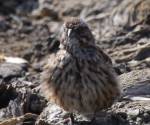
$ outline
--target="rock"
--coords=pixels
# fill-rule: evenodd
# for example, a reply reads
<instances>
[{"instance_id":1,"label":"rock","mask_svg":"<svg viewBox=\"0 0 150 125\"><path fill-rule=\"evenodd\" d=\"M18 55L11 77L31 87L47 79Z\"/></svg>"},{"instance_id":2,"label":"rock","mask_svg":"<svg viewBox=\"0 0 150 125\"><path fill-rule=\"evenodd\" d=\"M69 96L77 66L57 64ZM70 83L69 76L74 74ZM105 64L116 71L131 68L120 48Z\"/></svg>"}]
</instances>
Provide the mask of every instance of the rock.
<instances>
[{"instance_id":1,"label":"rock","mask_svg":"<svg viewBox=\"0 0 150 125\"><path fill-rule=\"evenodd\" d=\"M133 117L137 117L140 113L140 110L138 109L132 110L134 109L129 109L127 112L127 114Z\"/></svg>"},{"instance_id":2,"label":"rock","mask_svg":"<svg viewBox=\"0 0 150 125\"><path fill-rule=\"evenodd\" d=\"M38 0L30 0L22 1L20 0L20 1L17 6L15 10L15 12L19 15L29 15L36 7L37 9L38 4Z\"/></svg>"},{"instance_id":3,"label":"rock","mask_svg":"<svg viewBox=\"0 0 150 125\"><path fill-rule=\"evenodd\" d=\"M57 37L56 38L55 34L49 35L51 34L46 34L48 35L44 35L46 36L44 37L40 35L37 37L33 37L33 39L30 39L34 42L33 43L31 46L31 48L30 48L25 52L23 57L30 62L34 63L33 66L35 70L39 71L43 70L41 68L41 66L45 57L47 57L48 54L55 52L59 49L59 41Z\"/></svg>"},{"instance_id":4,"label":"rock","mask_svg":"<svg viewBox=\"0 0 150 125\"><path fill-rule=\"evenodd\" d=\"M111 22L112 20L113 25L117 26L120 27L118 26L125 27L129 27L134 25L139 22L144 20L150 13L150 8L149 10L150 2L149 0L138 0L134 1L130 0L124 0L120 5L115 8L110 17Z\"/></svg>"},{"instance_id":5,"label":"rock","mask_svg":"<svg viewBox=\"0 0 150 125\"><path fill-rule=\"evenodd\" d=\"M101 112L100 114L95 115L95 122L94 120L91 124L91 118L94 116L92 115L88 118L82 115L78 114L73 114L74 120L75 118L75 123L72 123L71 118L71 117L70 113L65 111L61 108L55 104L51 103L48 104L48 105L43 111L40 115L36 122L36 125L55 125L53 124L62 125L73 125L71 124L80 125L88 125L86 124L98 125L102 124L103 125L128 125L128 121L126 119L127 117L125 113L119 113L115 114L111 113L105 113Z\"/></svg>"},{"instance_id":6,"label":"rock","mask_svg":"<svg viewBox=\"0 0 150 125\"><path fill-rule=\"evenodd\" d=\"M9 63L20 64L24 64L25 65L29 63L25 60L25 59L17 57L4 57L5 61L5 62Z\"/></svg>"},{"instance_id":7,"label":"rock","mask_svg":"<svg viewBox=\"0 0 150 125\"><path fill-rule=\"evenodd\" d=\"M142 60L146 58L150 57L150 46L148 46L139 50L134 58L136 59L134 60Z\"/></svg>"},{"instance_id":8,"label":"rock","mask_svg":"<svg viewBox=\"0 0 150 125\"><path fill-rule=\"evenodd\" d=\"M136 119L136 124L140 125L141 123L142 125L142 118L138 117Z\"/></svg>"},{"instance_id":9,"label":"rock","mask_svg":"<svg viewBox=\"0 0 150 125\"><path fill-rule=\"evenodd\" d=\"M46 125L50 124L54 125L52 124L56 124L60 125L64 123L62 122L65 122L64 117L65 119L65 115L66 117L68 113L63 110L63 109L58 106L54 104L50 104L49 102L49 104L43 111L40 115L38 121L37 119L36 125L41 125L46 124Z\"/></svg>"},{"instance_id":10,"label":"rock","mask_svg":"<svg viewBox=\"0 0 150 125\"><path fill-rule=\"evenodd\" d=\"M1 64L0 65L0 78L6 79L10 79L14 77L20 77L24 74L27 69L26 65L22 64L18 64L8 63L3 63Z\"/></svg>"},{"instance_id":11,"label":"rock","mask_svg":"<svg viewBox=\"0 0 150 125\"><path fill-rule=\"evenodd\" d=\"M35 93L34 93L30 95L28 103L29 107L28 108L28 112L31 112L35 114L40 114L45 106L46 106L46 102L44 98Z\"/></svg>"},{"instance_id":12,"label":"rock","mask_svg":"<svg viewBox=\"0 0 150 125\"><path fill-rule=\"evenodd\" d=\"M0 32L5 32L11 27L10 24L5 20L7 19L3 19L3 17L0 16ZM2 19L1 19L1 18L2 18Z\"/></svg>"},{"instance_id":13,"label":"rock","mask_svg":"<svg viewBox=\"0 0 150 125\"><path fill-rule=\"evenodd\" d=\"M37 72L41 72L43 67L42 68L43 65L38 63L34 63L32 67L33 67L33 69Z\"/></svg>"},{"instance_id":14,"label":"rock","mask_svg":"<svg viewBox=\"0 0 150 125\"><path fill-rule=\"evenodd\" d=\"M149 87L150 79L150 70L148 69L145 69L141 70L137 70L122 74L119 76L119 80L122 87L122 96L117 103L112 106L112 110L114 110L117 112L122 112L127 113L127 121L129 121L131 125L135 124L136 125L141 125L141 124L145 125L148 123L150 123L149 117L150 105L149 106L150 100L150 85Z\"/></svg>"},{"instance_id":15,"label":"rock","mask_svg":"<svg viewBox=\"0 0 150 125\"><path fill-rule=\"evenodd\" d=\"M144 70L139 70L128 72L130 73L123 74L119 76L119 79L121 83L121 85L124 91L123 92L123 96L129 99L134 100L148 100L146 101L150 100L150 84L149 86L150 80L150 70L148 69L142 69Z\"/></svg>"},{"instance_id":16,"label":"rock","mask_svg":"<svg viewBox=\"0 0 150 125\"><path fill-rule=\"evenodd\" d=\"M123 74L118 77L120 82L121 86L125 89L134 85L136 85L136 83L142 82L146 81L150 79L150 74L149 76L150 72L150 69L144 69L142 70L135 70L128 73L125 73Z\"/></svg>"},{"instance_id":17,"label":"rock","mask_svg":"<svg viewBox=\"0 0 150 125\"><path fill-rule=\"evenodd\" d=\"M1 108L0 111L0 119L8 118L22 115L23 113L23 105L20 103L22 103L19 97L17 99L17 97L14 99L9 101L8 105L4 108Z\"/></svg>"},{"instance_id":18,"label":"rock","mask_svg":"<svg viewBox=\"0 0 150 125\"><path fill-rule=\"evenodd\" d=\"M127 67L129 66L125 63L121 63L119 64L114 64L114 68L116 73L119 75L123 74L124 73L130 72L131 71L130 67Z\"/></svg>"},{"instance_id":19,"label":"rock","mask_svg":"<svg viewBox=\"0 0 150 125\"><path fill-rule=\"evenodd\" d=\"M9 84L4 84L6 83L0 84L0 118L0 122L2 119L15 117L20 116L21 116L26 113L29 113L40 114L44 107L45 107L46 103L45 99L42 97L37 93L32 91L30 87L31 86L26 86L29 84L23 84L27 82L23 81L19 83L13 83L17 81L16 79L14 82L8 81L11 83ZM24 121L28 122L31 121L29 122L35 123L35 119L28 118Z\"/></svg>"},{"instance_id":20,"label":"rock","mask_svg":"<svg viewBox=\"0 0 150 125\"><path fill-rule=\"evenodd\" d=\"M52 52L57 50L59 45L59 42L57 37L56 34L50 34L49 30L47 25L41 25L35 28L33 33L31 34L30 35L29 39L31 42L32 43L31 48L27 49L23 56L24 58L30 62L38 62L39 64L39 61Z\"/></svg>"},{"instance_id":21,"label":"rock","mask_svg":"<svg viewBox=\"0 0 150 125\"><path fill-rule=\"evenodd\" d=\"M143 114L143 121L145 121L145 123L150 123L150 114L146 112Z\"/></svg>"},{"instance_id":22,"label":"rock","mask_svg":"<svg viewBox=\"0 0 150 125\"><path fill-rule=\"evenodd\" d=\"M150 81L150 80L144 80L146 81L138 82L136 84L129 87L128 87L124 93L126 95L129 97L134 97L132 96L136 97L134 96L139 97L145 97L150 98L150 83L149 85Z\"/></svg>"},{"instance_id":23,"label":"rock","mask_svg":"<svg viewBox=\"0 0 150 125\"><path fill-rule=\"evenodd\" d=\"M7 85L1 84L0 87L0 101L1 101L0 105L0 109L4 108L8 106L10 101L16 99L17 97L17 93L14 88L6 86Z\"/></svg>"},{"instance_id":24,"label":"rock","mask_svg":"<svg viewBox=\"0 0 150 125\"><path fill-rule=\"evenodd\" d=\"M37 1L35 0L28 0L24 1L20 0L11 0L7 1L1 0L0 2L1 6L0 11L2 14L11 14L9 13L13 14L12 13L20 12L19 15L22 11L25 15L28 11L28 13L31 12L31 11L35 6L37 3Z\"/></svg>"},{"instance_id":25,"label":"rock","mask_svg":"<svg viewBox=\"0 0 150 125\"><path fill-rule=\"evenodd\" d=\"M59 16L58 18L58 14L54 7L50 5L44 5L40 4L40 7L32 12L31 16L34 18L39 19L40 18L47 17L51 17L53 19L58 20Z\"/></svg>"}]
</instances>

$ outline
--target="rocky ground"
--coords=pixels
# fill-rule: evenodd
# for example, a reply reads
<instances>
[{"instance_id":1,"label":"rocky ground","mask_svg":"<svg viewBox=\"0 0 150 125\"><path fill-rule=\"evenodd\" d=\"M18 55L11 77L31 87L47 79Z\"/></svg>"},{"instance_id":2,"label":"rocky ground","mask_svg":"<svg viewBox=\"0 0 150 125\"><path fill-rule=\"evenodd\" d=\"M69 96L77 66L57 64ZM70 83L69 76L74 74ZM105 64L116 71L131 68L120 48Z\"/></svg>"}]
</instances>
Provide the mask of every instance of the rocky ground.
<instances>
[{"instance_id":1,"label":"rocky ground","mask_svg":"<svg viewBox=\"0 0 150 125\"><path fill-rule=\"evenodd\" d=\"M0 125L71 125L70 120L63 120L69 117L69 113L64 111L59 107L46 101L40 90L40 75L46 62L48 55L58 50L59 42L59 36L62 23L70 16L75 16L83 18L90 26L96 39L97 44L112 58L115 71L118 75L118 79L122 89L122 95L116 103L113 106L100 116L96 116L96 120L90 125L150 125L150 47L150 0L88 0L84 1L80 0L73 1L69 0L28 0L24 1L20 0L8 0L10 1L0 0ZM75 114L75 125L85 125L89 124L89 120L86 119L78 114Z\"/></svg>"}]
</instances>

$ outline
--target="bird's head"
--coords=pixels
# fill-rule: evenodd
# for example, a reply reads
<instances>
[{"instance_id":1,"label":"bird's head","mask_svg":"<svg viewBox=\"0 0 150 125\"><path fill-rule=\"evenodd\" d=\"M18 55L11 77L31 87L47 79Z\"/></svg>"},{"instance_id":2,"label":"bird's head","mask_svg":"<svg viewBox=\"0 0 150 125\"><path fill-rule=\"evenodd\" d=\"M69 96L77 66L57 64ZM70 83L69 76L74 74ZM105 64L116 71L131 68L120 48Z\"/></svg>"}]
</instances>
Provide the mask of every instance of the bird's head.
<instances>
[{"instance_id":1,"label":"bird's head","mask_svg":"<svg viewBox=\"0 0 150 125\"><path fill-rule=\"evenodd\" d=\"M95 41L93 36L87 24L81 19L75 18L73 18L65 22L63 26L63 30L61 42L62 46L64 46L65 49L69 51L71 50L74 51L79 51L83 49L89 48L95 45Z\"/></svg>"}]
</instances>

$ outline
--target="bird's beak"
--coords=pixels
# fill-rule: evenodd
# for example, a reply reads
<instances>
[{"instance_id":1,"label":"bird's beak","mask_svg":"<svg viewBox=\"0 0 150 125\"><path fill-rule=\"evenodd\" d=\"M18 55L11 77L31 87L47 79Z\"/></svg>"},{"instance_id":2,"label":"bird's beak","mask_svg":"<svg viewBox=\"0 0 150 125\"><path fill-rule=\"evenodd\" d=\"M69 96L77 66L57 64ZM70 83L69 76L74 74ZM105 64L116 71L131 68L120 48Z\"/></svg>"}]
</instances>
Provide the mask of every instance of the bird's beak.
<instances>
[{"instance_id":1,"label":"bird's beak","mask_svg":"<svg viewBox=\"0 0 150 125\"><path fill-rule=\"evenodd\" d=\"M73 29L68 29L68 33L67 31L68 34L67 35L69 36L72 30Z\"/></svg>"}]
</instances>

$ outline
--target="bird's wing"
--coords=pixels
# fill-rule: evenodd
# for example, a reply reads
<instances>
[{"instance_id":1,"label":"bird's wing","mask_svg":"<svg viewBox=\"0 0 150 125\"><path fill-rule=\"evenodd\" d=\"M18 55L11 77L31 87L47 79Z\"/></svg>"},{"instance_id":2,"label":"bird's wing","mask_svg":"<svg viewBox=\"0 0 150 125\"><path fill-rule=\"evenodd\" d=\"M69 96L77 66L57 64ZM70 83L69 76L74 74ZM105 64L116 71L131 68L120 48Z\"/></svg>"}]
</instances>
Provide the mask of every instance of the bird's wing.
<instances>
[{"instance_id":1,"label":"bird's wing","mask_svg":"<svg viewBox=\"0 0 150 125\"><path fill-rule=\"evenodd\" d=\"M59 70L61 70L62 63L61 59L62 60L64 56L64 51L60 51L62 50L58 51L57 53L53 54L51 54L46 65L44 66L44 70L42 74L41 75L41 89L44 94L47 98L50 98L46 96L49 96L50 94L50 90L51 92L50 87L52 86L52 82L56 80L53 79L58 79L59 77Z\"/></svg>"},{"instance_id":2,"label":"bird's wing","mask_svg":"<svg viewBox=\"0 0 150 125\"><path fill-rule=\"evenodd\" d=\"M103 52L99 46L96 46L96 48L98 52L99 57L104 61L104 63L111 65L112 65L112 61L110 57L104 52Z\"/></svg>"}]
</instances>

